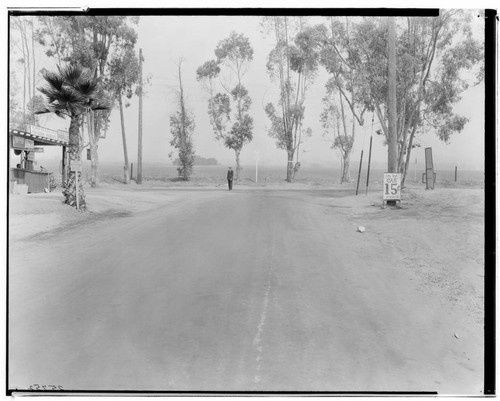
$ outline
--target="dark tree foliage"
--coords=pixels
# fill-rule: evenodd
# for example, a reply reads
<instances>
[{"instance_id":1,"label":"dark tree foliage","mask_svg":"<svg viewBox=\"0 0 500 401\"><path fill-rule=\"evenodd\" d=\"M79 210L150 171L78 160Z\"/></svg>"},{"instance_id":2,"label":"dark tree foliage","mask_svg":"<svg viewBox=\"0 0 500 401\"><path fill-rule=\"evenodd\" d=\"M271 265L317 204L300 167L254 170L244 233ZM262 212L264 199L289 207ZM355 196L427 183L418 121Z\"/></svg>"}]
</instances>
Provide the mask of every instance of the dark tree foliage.
<instances>
[{"instance_id":1,"label":"dark tree foliage","mask_svg":"<svg viewBox=\"0 0 500 401\"><path fill-rule=\"evenodd\" d=\"M398 169L403 175L403 183L407 172L412 148L418 146L417 135L432 130L443 142L448 142L453 134L462 131L467 121L465 117L457 115L453 112L454 105L461 99L461 95L473 81L482 79L483 43L473 36L470 17L473 13L463 10L441 10L438 17L416 17L400 18L396 20L397 33L396 56L397 85L396 89L398 161ZM349 56L343 62L352 66L358 71L357 78L362 84L363 89L360 93L363 97L366 108L375 113L381 126L381 132L387 137L388 133L387 116L387 19L371 18L364 18L352 25L349 43Z\"/></svg>"},{"instance_id":2,"label":"dark tree foliage","mask_svg":"<svg viewBox=\"0 0 500 401\"><path fill-rule=\"evenodd\" d=\"M179 165L178 170L179 177L186 181L190 178L193 169L195 154L192 138L195 126L194 118L186 108L185 99L182 81L182 64L183 60L179 60L177 65L178 69L179 88L178 97L178 109L174 114L170 116L170 128L172 136L170 143L178 152ZM171 158L174 154L169 154Z\"/></svg>"},{"instance_id":3,"label":"dark tree foliage","mask_svg":"<svg viewBox=\"0 0 500 401\"><path fill-rule=\"evenodd\" d=\"M45 106L36 112L37 114L52 113L62 118L67 117L71 119L69 130L69 159L71 164L80 160L82 142L79 130L82 118L94 111L110 109L109 100L100 86L100 80L96 78L94 72L75 65L68 65L64 67L58 67L58 72L44 71L43 76L47 85L38 89L45 97L46 102ZM65 203L76 207L75 174L81 175L72 171L64 187ZM80 179L79 192L79 207L85 211L86 207L83 186Z\"/></svg>"},{"instance_id":4,"label":"dark tree foliage","mask_svg":"<svg viewBox=\"0 0 500 401\"><path fill-rule=\"evenodd\" d=\"M67 63L89 69L102 80L103 89L111 93L116 93L117 87L117 80L130 78L119 78L110 74L114 62L114 74L123 71L116 68L116 59L124 49L133 49L137 41L137 34L133 26L138 23L138 17L117 16L69 15L67 16L39 16L40 27L37 31L37 41L46 48L46 56L57 58L59 63ZM98 172L98 144L100 139L105 138L109 123L110 110L95 112L92 126L89 130L89 138L92 164L91 177L91 185L96 187Z\"/></svg>"}]
</instances>

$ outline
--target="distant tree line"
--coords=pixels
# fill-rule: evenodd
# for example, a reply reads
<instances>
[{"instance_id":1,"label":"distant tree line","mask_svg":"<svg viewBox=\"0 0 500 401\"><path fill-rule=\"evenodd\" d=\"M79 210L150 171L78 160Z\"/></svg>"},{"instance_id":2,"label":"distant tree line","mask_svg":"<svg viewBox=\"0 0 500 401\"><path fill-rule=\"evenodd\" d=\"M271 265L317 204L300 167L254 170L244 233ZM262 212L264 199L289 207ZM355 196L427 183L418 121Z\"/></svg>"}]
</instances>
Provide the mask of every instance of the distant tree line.
<instances>
[{"instance_id":1,"label":"distant tree line","mask_svg":"<svg viewBox=\"0 0 500 401\"><path fill-rule=\"evenodd\" d=\"M292 182L300 167L299 155L302 143L314 133L304 125L307 98L319 72L326 72L329 76L322 96L323 110L313 111L323 127L323 136L341 156L341 182L348 182L350 158L357 132L367 119L377 126L375 131L387 139L389 134L388 121L388 18L342 17L326 17L321 24L311 25L307 17L269 16L261 19L262 33L274 43L264 67L252 65L254 51L249 39L240 33L232 32L215 46L213 59L205 62L196 70L196 80L202 84L208 95L208 114L215 138L235 153L237 180L240 172L240 155L244 146L252 141L254 124L251 95L244 77L250 68L265 69L277 90L276 99L264 105L262 112L268 117L267 134L276 141L276 147L286 152L286 181ZM128 106L128 99L137 94L139 60L136 50L138 18L127 17L71 15L61 16L12 17L12 28L16 33L11 39L10 118L25 124L36 123L36 110L71 116L75 142L77 129L87 127L92 160L91 185L97 183L98 141L106 136L111 110L117 102L120 110L125 163L128 169L128 162L123 108ZM464 129L468 119L455 113L454 108L467 88L482 81L484 74L482 41L472 29L472 10L441 10L436 17L402 17L394 19L396 38L396 104L397 170L405 180L412 149L419 146L421 137L431 131L445 143ZM73 107L70 99L49 97L42 89L45 99L35 94L35 86L40 77L52 79L53 75L37 71L35 45L42 46L46 56L55 60L59 71L66 71L66 65L82 68L81 77L96 86L85 110ZM183 87L182 58L176 64L178 83L175 112L169 115L171 145L176 153L169 155L179 167L179 176L188 181L194 164L213 164L194 154L195 116L189 109ZM60 82L71 82L72 91L60 91L57 81L52 80L52 91L75 95L77 89L85 94L87 90L69 77L58 77ZM85 145L80 131L71 153L76 155ZM16 66L22 67L22 89L16 76ZM93 107L107 103L106 107Z\"/></svg>"},{"instance_id":2,"label":"distant tree line","mask_svg":"<svg viewBox=\"0 0 500 401\"><path fill-rule=\"evenodd\" d=\"M204 166L213 165L219 165L219 164L216 158L206 158L196 155L194 157L193 165L206 165ZM172 164L177 166L181 165L181 162L179 158L175 158L177 159L173 160Z\"/></svg>"}]
</instances>

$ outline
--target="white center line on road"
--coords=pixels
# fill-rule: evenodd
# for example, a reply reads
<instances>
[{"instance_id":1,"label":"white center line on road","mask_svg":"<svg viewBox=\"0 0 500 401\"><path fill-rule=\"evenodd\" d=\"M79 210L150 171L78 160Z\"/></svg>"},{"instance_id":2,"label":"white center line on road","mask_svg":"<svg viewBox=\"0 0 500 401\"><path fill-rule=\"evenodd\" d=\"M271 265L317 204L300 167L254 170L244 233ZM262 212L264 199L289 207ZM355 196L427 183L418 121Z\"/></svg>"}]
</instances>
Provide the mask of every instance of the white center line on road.
<instances>
[{"instance_id":1,"label":"white center line on road","mask_svg":"<svg viewBox=\"0 0 500 401\"><path fill-rule=\"evenodd\" d=\"M254 338L253 343L257 353L256 360L257 364L256 371L257 371L254 380L255 383L259 383L261 380L260 375L261 367L261 363L263 354L262 335L266 321L267 313L269 302L269 295L271 291L272 283L272 278L274 261L275 245L275 237L274 233L275 223L275 217L273 216L272 222L271 249L271 253L269 261L268 278L264 297L263 306L258 327L257 328L257 332Z\"/></svg>"}]
</instances>

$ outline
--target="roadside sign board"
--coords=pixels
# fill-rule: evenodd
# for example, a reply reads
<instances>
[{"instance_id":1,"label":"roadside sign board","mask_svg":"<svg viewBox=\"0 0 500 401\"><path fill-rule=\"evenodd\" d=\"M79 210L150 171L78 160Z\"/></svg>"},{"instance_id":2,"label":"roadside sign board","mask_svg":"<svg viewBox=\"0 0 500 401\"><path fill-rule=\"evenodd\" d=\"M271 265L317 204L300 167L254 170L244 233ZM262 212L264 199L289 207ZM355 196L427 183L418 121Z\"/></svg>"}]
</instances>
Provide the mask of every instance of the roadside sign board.
<instances>
[{"instance_id":1,"label":"roadside sign board","mask_svg":"<svg viewBox=\"0 0 500 401\"><path fill-rule=\"evenodd\" d=\"M25 138L25 149L28 150L33 150L34 148L34 140L32 139Z\"/></svg>"},{"instance_id":2,"label":"roadside sign board","mask_svg":"<svg viewBox=\"0 0 500 401\"><path fill-rule=\"evenodd\" d=\"M19 136L13 135L12 138L12 147L14 148L23 149L24 151L25 145L25 138Z\"/></svg>"},{"instance_id":3,"label":"roadside sign board","mask_svg":"<svg viewBox=\"0 0 500 401\"><path fill-rule=\"evenodd\" d=\"M71 161L70 168L71 171L77 172L81 172L82 170L82 166L81 161Z\"/></svg>"},{"instance_id":4,"label":"roadside sign board","mask_svg":"<svg viewBox=\"0 0 500 401\"><path fill-rule=\"evenodd\" d=\"M383 201L390 200L396 200L401 201L401 173L384 173L383 186Z\"/></svg>"},{"instance_id":5,"label":"roadside sign board","mask_svg":"<svg viewBox=\"0 0 500 401\"><path fill-rule=\"evenodd\" d=\"M43 127L40 127L31 125L30 128L30 133L35 136L37 136L43 138L54 140L58 140L58 136L57 131Z\"/></svg>"},{"instance_id":6,"label":"roadside sign board","mask_svg":"<svg viewBox=\"0 0 500 401\"><path fill-rule=\"evenodd\" d=\"M425 153L426 173L425 172L426 179L426 189L434 189L435 179L435 173L433 167L432 149L432 147L425 148Z\"/></svg>"},{"instance_id":7,"label":"roadside sign board","mask_svg":"<svg viewBox=\"0 0 500 401\"><path fill-rule=\"evenodd\" d=\"M433 169L433 163L432 152L432 148L430 147L426 148L425 149L425 158L426 170L429 169Z\"/></svg>"}]
</instances>

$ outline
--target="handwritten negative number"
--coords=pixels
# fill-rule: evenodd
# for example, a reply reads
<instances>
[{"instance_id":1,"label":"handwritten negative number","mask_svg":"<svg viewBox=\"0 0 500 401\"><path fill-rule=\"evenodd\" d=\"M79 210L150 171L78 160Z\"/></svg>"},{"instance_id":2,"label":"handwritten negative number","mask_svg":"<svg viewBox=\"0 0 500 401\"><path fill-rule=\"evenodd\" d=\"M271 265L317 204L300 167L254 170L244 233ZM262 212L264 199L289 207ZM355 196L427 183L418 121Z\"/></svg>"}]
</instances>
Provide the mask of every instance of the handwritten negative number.
<instances>
[{"instance_id":1,"label":"handwritten negative number","mask_svg":"<svg viewBox=\"0 0 500 401\"><path fill-rule=\"evenodd\" d=\"M63 387L60 385L44 385L34 384L29 386L29 390L45 390L52 391L54 390L58 391L63 390Z\"/></svg>"}]
</instances>

